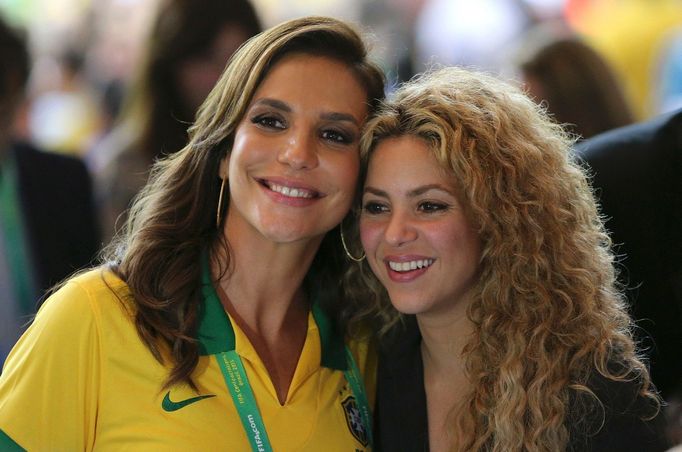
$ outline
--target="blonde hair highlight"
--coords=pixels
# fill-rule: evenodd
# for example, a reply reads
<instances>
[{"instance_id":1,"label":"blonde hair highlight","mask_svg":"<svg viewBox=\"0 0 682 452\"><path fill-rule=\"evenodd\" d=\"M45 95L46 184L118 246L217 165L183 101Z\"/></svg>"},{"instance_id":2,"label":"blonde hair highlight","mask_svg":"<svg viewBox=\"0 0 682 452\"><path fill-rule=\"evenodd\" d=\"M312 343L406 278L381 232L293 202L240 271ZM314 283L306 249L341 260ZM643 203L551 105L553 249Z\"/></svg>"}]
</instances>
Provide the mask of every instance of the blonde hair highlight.
<instances>
[{"instance_id":1,"label":"blonde hair highlight","mask_svg":"<svg viewBox=\"0 0 682 452\"><path fill-rule=\"evenodd\" d=\"M388 138L409 135L424 139L444 169L461 185L463 201L483 243L480 276L467 314L475 329L462 354L471 388L461 406L454 407L450 417L455 450L529 451L563 450L569 441L566 419L579 420L582 414L604 413L603 406L587 383L594 370L611 381L637 380L640 395L652 401L653 417L659 406L657 395L652 391L647 369L637 355L624 299L617 287L613 252L584 169L570 150L574 140L519 89L489 75L456 68L434 70L406 83L366 126L361 145L365 167L378 143ZM352 267L344 277L347 296L351 299L349 322L355 326L369 319L380 322L382 335L397 325L400 316L366 262ZM358 253L357 227L353 233L354 253ZM569 400L574 400L577 413L568 412Z\"/></svg>"}]
</instances>

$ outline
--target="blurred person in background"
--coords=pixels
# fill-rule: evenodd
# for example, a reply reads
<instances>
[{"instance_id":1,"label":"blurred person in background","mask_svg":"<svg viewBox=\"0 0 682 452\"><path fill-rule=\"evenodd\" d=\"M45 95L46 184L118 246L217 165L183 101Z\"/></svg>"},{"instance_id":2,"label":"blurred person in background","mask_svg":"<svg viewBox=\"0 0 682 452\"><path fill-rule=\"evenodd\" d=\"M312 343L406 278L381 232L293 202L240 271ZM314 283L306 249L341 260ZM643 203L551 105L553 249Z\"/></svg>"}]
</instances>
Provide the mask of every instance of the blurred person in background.
<instances>
[{"instance_id":1,"label":"blurred person in background","mask_svg":"<svg viewBox=\"0 0 682 452\"><path fill-rule=\"evenodd\" d=\"M47 86L40 87L40 92L33 92L28 112L28 131L31 141L40 147L47 150L81 157L93 144L101 132L102 124L102 114L100 110L100 95L91 84L84 72L85 60L83 50L74 45L65 44L66 48L57 57L53 67L40 77ZM47 69L36 65L38 71Z\"/></svg>"},{"instance_id":2,"label":"blurred person in background","mask_svg":"<svg viewBox=\"0 0 682 452\"><path fill-rule=\"evenodd\" d=\"M28 52L23 37L0 18L0 139L0 363L4 362L6 356L47 289L78 269L88 264L95 256L99 247L99 240L93 203L90 177L83 163L74 158L43 152L24 142L17 141L13 126L20 107L25 100L24 94L30 66Z\"/></svg>"},{"instance_id":3,"label":"blurred person in background","mask_svg":"<svg viewBox=\"0 0 682 452\"><path fill-rule=\"evenodd\" d=\"M516 64L522 80L531 96L536 102L545 104L549 112L557 122L564 124L567 130L581 138L589 138L599 133L630 124L634 121L634 116L625 97L619 81L605 60L589 45L576 35L568 31L557 31L549 23L534 28L522 38Z\"/></svg>"},{"instance_id":4,"label":"blurred person in background","mask_svg":"<svg viewBox=\"0 0 682 452\"><path fill-rule=\"evenodd\" d=\"M244 41L261 31L261 25L254 8L248 0L166 0L161 3L147 43L146 55L126 97L118 124L90 153L87 159L95 177L97 205L105 243L113 236L117 224L122 225L132 199L146 183L150 166L157 158L180 150L188 141L187 128L191 123L198 108L218 79L228 59Z\"/></svg>"},{"instance_id":5,"label":"blurred person in background","mask_svg":"<svg viewBox=\"0 0 682 452\"><path fill-rule=\"evenodd\" d=\"M606 224L621 260L621 281L626 287L631 311L638 324L638 336L650 357L652 379L665 399L682 396L682 240L680 236L682 227L682 110L676 110L648 121L613 130L580 143L577 148L578 153L589 165L593 174L592 180L606 220Z\"/></svg>"}]
</instances>

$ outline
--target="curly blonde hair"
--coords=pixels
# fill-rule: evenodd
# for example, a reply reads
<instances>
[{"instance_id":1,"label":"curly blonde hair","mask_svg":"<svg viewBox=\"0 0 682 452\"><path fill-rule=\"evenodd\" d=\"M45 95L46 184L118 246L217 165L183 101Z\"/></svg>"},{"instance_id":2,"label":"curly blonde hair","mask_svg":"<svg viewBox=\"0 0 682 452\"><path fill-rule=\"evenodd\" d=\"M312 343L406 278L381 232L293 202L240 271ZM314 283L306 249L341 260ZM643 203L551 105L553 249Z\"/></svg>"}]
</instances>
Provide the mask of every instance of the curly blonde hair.
<instances>
[{"instance_id":1,"label":"curly blonde hair","mask_svg":"<svg viewBox=\"0 0 682 452\"><path fill-rule=\"evenodd\" d=\"M596 372L608 380L636 382L640 395L651 401L653 418L660 404L651 386L647 369L637 354L624 299L617 287L614 255L585 172L570 150L574 140L519 89L489 75L456 68L435 70L405 84L367 125L361 144L365 168L378 143L388 138L409 135L424 140L442 165L462 188L461 197L483 243L480 274L467 314L475 329L463 352L471 389L461 405L454 407L450 417L455 450L530 451L561 450L567 447L570 434L566 424L578 421L596 409L603 420L604 407L588 381ZM395 326L400 316L365 262L350 269L344 277L346 292L352 303L349 307L351 326L371 318L380 321L382 335ZM356 226L348 235L355 255L360 255Z\"/></svg>"}]
</instances>

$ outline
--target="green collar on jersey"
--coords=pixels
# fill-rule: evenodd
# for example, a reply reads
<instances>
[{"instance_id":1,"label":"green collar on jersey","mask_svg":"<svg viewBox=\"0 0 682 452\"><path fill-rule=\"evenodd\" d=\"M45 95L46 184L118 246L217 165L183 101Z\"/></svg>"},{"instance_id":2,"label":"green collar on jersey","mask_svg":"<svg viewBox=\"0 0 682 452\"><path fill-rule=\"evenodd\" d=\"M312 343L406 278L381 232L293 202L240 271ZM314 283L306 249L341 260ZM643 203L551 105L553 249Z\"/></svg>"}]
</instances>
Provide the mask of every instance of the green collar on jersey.
<instances>
[{"instance_id":1,"label":"green collar on jersey","mask_svg":"<svg viewBox=\"0 0 682 452\"><path fill-rule=\"evenodd\" d=\"M212 282L208 256L208 252L202 254L202 294L203 300L199 323L198 338L201 355L210 355L235 350L235 336L233 327L219 299ZM346 361L344 341L335 331L333 324L315 299L312 306L312 313L319 330L322 352L321 365L328 368L345 371L348 366Z\"/></svg>"}]
</instances>

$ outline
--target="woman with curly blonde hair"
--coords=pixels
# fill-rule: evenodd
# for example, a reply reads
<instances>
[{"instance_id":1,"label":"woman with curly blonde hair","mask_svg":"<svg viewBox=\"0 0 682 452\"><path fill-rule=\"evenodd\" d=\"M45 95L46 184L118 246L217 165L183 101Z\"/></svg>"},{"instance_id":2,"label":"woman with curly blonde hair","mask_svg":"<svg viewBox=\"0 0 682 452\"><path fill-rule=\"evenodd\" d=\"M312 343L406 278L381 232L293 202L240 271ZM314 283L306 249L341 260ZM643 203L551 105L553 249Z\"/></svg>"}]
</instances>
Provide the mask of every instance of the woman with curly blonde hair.
<instances>
[{"instance_id":1,"label":"woman with curly blonde hair","mask_svg":"<svg viewBox=\"0 0 682 452\"><path fill-rule=\"evenodd\" d=\"M361 142L366 173L358 231L347 231L347 252L358 259L361 241L367 257L346 275L346 289L353 292L360 311L350 322L379 318L382 343L377 398L376 444L383 450L549 451L566 450L665 450L658 418L659 400L631 336L632 323L615 282L614 257L586 176L571 152L572 139L517 88L486 75L449 67L430 73L405 84L368 124ZM367 287L371 288L371 303L367 303Z\"/></svg>"}]
</instances>

